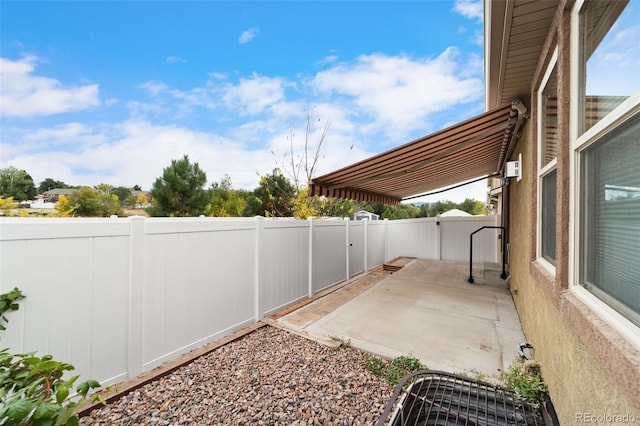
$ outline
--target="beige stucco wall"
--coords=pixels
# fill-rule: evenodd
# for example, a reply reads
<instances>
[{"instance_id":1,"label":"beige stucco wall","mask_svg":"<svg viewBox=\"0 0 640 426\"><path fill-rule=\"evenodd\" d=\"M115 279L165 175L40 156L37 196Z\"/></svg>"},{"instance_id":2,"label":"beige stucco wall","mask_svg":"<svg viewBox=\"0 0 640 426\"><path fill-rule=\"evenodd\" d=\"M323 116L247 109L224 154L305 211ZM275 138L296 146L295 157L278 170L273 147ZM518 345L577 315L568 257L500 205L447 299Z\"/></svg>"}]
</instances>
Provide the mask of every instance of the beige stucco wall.
<instances>
[{"instance_id":1,"label":"beige stucco wall","mask_svg":"<svg viewBox=\"0 0 640 426\"><path fill-rule=\"evenodd\" d=\"M587 345L579 327L562 307L562 301L571 296L535 263L535 233L536 175L533 162L534 148L531 144L533 120L529 120L525 126L522 137L514 152L514 160L520 152L523 156L523 178L521 182L511 181L508 189L510 261L510 287L527 339L535 348L535 357L541 364L543 377L549 388L551 397L562 425L596 423L595 419L586 415L634 415L636 425L640 423L640 410L630 395L635 392L633 383L620 383L619 377L611 374L611 370L619 366L603 364L603 353L609 350L606 344L594 348ZM602 422L599 424L619 424L615 422ZM586 417L579 418L583 412ZM616 420L614 418L600 420Z\"/></svg>"}]
</instances>

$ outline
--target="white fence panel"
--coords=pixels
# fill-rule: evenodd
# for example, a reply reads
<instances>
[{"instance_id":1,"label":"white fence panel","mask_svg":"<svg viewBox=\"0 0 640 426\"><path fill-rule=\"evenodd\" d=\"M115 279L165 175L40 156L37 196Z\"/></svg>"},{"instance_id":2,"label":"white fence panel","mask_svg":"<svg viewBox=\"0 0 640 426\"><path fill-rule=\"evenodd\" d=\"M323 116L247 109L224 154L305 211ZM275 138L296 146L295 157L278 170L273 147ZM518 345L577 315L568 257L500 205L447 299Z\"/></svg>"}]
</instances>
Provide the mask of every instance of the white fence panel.
<instances>
[{"instance_id":1,"label":"white fence panel","mask_svg":"<svg viewBox=\"0 0 640 426\"><path fill-rule=\"evenodd\" d=\"M292 303L308 296L309 262L309 222L292 220L274 221L265 219L261 221L263 225L259 237L259 248L260 314L266 316Z\"/></svg>"},{"instance_id":2,"label":"white fence panel","mask_svg":"<svg viewBox=\"0 0 640 426\"><path fill-rule=\"evenodd\" d=\"M36 219L0 218L0 292L5 293L17 286L27 295L18 312L9 313L10 325L2 335L2 346L17 352L36 351L75 365L77 374L107 384L131 377L254 322L269 314L330 286L346 280L349 273L359 273L366 267L371 268L398 256L461 261L468 261L469 234L482 226L496 226L497 217L461 218L436 218L373 222L271 220L251 218L113 219ZM486 230L474 236L474 261L498 261L498 230Z\"/></svg>"},{"instance_id":3,"label":"white fence panel","mask_svg":"<svg viewBox=\"0 0 640 426\"><path fill-rule=\"evenodd\" d=\"M385 240L386 242L387 225L389 221L368 221L367 219L366 224L367 234L366 238L367 244L367 269L371 269L382 264L387 260L391 260L386 258L386 247Z\"/></svg>"},{"instance_id":4,"label":"white fence panel","mask_svg":"<svg viewBox=\"0 0 640 426\"><path fill-rule=\"evenodd\" d=\"M129 253L129 223L122 220L32 219L2 221L0 225L0 294L17 287L27 296L20 304L20 310L7 315L9 319L7 330L0 335L2 347L8 347L14 353L37 351L40 356L47 354L74 365L83 375L109 381L117 381L127 377L127 352Z\"/></svg>"},{"instance_id":5,"label":"white fence panel","mask_svg":"<svg viewBox=\"0 0 640 426\"><path fill-rule=\"evenodd\" d=\"M352 277L363 272L364 272L365 240L364 226L364 221L349 221L348 229L349 233L349 241L348 239L349 247L349 277Z\"/></svg>"},{"instance_id":6,"label":"white fence panel","mask_svg":"<svg viewBox=\"0 0 640 426\"><path fill-rule=\"evenodd\" d=\"M437 218L422 218L420 219L394 220L388 222L388 260L401 256L414 257L433 260L438 259L437 234Z\"/></svg>"},{"instance_id":7,"label":"white fence panel","mask_svg":"<svg viewBox=\"0 0 640 426\"><path fill-rule=\"evenodd\" d=\"M312 227L312 280L313 286L312 290L314 294L330 286L346 280L346 256L347 252L346 245L346 230L347 222L342 220L312 220Z\"/></svg>"},{"instance_id":8,"label":"white fence panel","mask_svg":"<svg viewBox=\"0 0 640 426\"><path fill-rule=\"evenodd\" d=\"M498 226L497 216L475 216L471 217L446 217L440 218L441 225L441 260L464 262L469 262L469 256L470 234L483 226ZM486 229L474 235L473 246L473 263L488 262L498 262L498 237L500 234L500 229Z\"/></svg>"},{"instance_id":9,"label":"white fence panel","mask_svg":"<svg viewBox=\"0 0 640 426\"><path fill-rule=\"evenodd\" d=\"M149 219L147 223L145 235L145 276L142 302L143 306L144 344L142 356L144 360L143 370L147 370L179 355L232 332L255 321L254 267L255 263L255 223L225 221L217 223L212 219L183 219L178 222L169 223L165 220Z\"/></svg>"}]
</instances>

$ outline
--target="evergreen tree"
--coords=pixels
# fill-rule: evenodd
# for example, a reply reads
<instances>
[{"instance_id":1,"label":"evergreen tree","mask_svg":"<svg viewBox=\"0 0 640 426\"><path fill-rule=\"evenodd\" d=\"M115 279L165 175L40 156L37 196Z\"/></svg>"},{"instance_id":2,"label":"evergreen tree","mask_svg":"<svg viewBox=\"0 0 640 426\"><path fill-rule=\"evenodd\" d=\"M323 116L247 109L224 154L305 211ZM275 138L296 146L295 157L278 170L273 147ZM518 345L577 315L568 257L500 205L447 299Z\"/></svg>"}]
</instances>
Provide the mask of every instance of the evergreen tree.
<instances>
[{"instance_id":1,"label":"evergreen tree","mask_svg":"<svg viewBox=\"0 0 640 426\"><path fill-rule=\"evenodd\" d=\"M157 178L151 189L152 199L152 204L147 210L150 216L169 216L174 217L197 216L204 214L206 207L209 202L209 192L203 188L206 183L206 173L202 171L197 163L191 164L187 155L180 160L172 160L171 165L164 169L162 177Z\"/></svg>"}]
</instances>

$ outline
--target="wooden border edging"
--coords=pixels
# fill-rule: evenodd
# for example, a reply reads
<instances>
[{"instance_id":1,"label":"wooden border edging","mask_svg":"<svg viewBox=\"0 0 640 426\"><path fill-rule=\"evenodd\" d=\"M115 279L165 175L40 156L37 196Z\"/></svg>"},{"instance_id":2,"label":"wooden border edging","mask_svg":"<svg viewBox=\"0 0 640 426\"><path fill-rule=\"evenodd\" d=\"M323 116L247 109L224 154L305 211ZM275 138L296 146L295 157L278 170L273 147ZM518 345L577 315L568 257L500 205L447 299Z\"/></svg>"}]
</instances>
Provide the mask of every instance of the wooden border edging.
<instances>
[{"instance_id":1,"label":"wooden border edging","mask_svg":"<svg viewBox=\"0 0 640 426\"><path fill-rule=\"evenodd\" d=\"M115 384L115 392L112 392L110 385L95 394L87 396L90 400L79 406L74 411L80 417L87 416L90 412L97 408L104 406L103 402L93 400L93 397L98 395L102 396L107 404L149 383L165 376L207 354L229 343L239 339L252 332L267 325L263 322L259 321L222 338L213 342L184 354L174 360L165 363L151 370L145 372L137 376Z\"/></svg>"}]
</instances>

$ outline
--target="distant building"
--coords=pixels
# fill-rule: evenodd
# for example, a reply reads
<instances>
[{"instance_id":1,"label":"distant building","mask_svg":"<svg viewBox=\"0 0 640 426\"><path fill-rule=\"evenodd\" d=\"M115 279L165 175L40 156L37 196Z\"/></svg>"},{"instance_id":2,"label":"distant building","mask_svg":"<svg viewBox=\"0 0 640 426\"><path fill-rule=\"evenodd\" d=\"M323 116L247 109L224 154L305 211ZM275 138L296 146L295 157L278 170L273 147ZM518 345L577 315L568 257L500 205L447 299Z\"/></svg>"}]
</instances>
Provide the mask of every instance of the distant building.
<instances>
[{"instance_id":1,"label":"distant building","mask_svg":"<svg viewBox=\"0 0 640 426\"><path fill-rule=\"evenodd\" d=\"M365 219L372 220L379 220L379 215L366 211L362 210L355 213L354 214L352 218L354 220L361 220Z\"/></svg>"},{"instance_id":2,"label":"distant building","mask_svg":"<svg viewBox=\"0 0 640 426\"><path fill-rule=\"evenodd\" d=\"M470 213L463 211L459 209L452 209L447 211L440 214L440 217L455 217L472 216Z\"/></svg>"},{"instance_id":3,"label":"distant building","mask_svg":"<svg viewBox=\"0 0 640 426\"><path fill-rule=\"evenodd\" d=\"M36 197L47 203L56 203L59 201L59 197L62 196L68 197L71 194L76 191L76 189L70 188L54 188L39 195Z\"/></svg>"}]
</instances>

